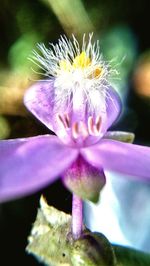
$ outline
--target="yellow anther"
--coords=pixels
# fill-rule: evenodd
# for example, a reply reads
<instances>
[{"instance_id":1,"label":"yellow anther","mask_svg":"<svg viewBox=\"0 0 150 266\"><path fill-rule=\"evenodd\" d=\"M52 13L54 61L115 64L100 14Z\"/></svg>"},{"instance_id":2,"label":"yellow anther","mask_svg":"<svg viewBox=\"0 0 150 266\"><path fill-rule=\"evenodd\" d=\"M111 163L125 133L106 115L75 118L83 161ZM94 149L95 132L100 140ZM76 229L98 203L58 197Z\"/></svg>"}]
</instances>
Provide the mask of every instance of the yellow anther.
<instances>
[{"instance_id":1,"label":"yellow anther","mask_svg":"<svg viewBox=\"0 0 150 266\"><path fill-rule=\"evenodd\" d=\"M73 61L71 65L71 62L66 60L62 60L59 62L60 70L61 72L61 70L65 71L70 72L74 70L79 68L82 69L83 69L91 65L91 59L88 57L87 56L85 52L83 51L80 55L76 56ZM99 66L100 67L97 66L93 67L93 69L92 69L90 74L88 74L88 78L92 79L93 78L99 78L99 77L102 73L103 69Z\"/></svg>"},{"instance_id":2,"label":"yellow anther","mask_svg":"<svg viewBox=\"0 0 150 266\"><path fill-rule=\"evenodd\" d=\"M73 61L72 67L73 66L75 68L84 68L90 65L91 63L91 62L90 58L87 57L85 52L82 52L80 55L76 56L74 60Z\"/></svg>"},{"instance_id":3,"label":"yellow anther","mask_svg":"<svg viewBox=\"0 0 150 266\"><path fill-rule=\"evenodd\" d=\"M101 74L102 72L102 68L100 67L98 68L96 68L93 72L93 77L98 78Z\"/></svg>"},{"instance_id":4,"label":"yellow anther","mask_svg":"<svg viewBox=\"0 0 150 266\"><path fill-rule=\"evenodd\" d=\"M71 69L71 63L69 61L65 60L61 60L59 63L60 69L66 71L70 71Z\"/></svg>"},{"instance_id":5,"label":"yellow anther","mask_svg":"<svg viewBox=\"0 0 150 266\"><path fill-rule=\"evenodd\" d=\"M92 72L89 76L90 79L95 78L99 78L99 77L102 73L102 68L101 67L97 67L95 70L94 68Z\"/></svg>"}]
</instances>

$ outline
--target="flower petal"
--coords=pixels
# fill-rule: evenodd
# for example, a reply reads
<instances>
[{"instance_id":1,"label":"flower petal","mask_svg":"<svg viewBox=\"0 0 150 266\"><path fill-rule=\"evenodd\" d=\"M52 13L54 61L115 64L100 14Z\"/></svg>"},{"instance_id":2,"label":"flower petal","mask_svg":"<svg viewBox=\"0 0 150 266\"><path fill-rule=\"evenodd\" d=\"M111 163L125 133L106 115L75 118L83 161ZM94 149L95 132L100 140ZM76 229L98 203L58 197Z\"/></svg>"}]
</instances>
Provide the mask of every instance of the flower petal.
<instances>
[{"instance_id":1,"label":"flower petal","mask_svg":"<svg viewBox=\"0 0 150 266\"><path fill-rule=\"evenodd\" d=\"M106 101L107 111L106 109L107 115L107 122L106 120L107 125L107 129L114 123L119 116L122 110L122 105L121 100L118 94L113 88L109 86L107 99Z\"/></svg>"},{"instance_id":2,"label":"flower petal","mask_svg":"<svg viewBox=\"0 0 150 266\"><path fill-rule=\"evenodd\" d=\"M42 82L38 82L31 86L26 92L24 98L24 103L25 105L34 116L36 117L51 130L54 131L53 128L53 122L52 118L54 117L52 115L53 111L54 97L53 82L51 81L40 81Z\"/></svg>"},{"instance_id":3,"label":"flower petal","mask_svg":"<svg viewBox=\"0 0 150 266\"><path fill-rule=\"evenodd\" d=\"M70 148L64 145L58 140L56 136L45 135L36 137L24 139L8 140L0 141L0 201L4 201L22 196L27 195L34 192L51 183L56 180L59 175L63 174L66 169L71 165L78 155L78 151Z\"/></svg>"},{"instance_id":4,"label":"flower petal","mask_svg":"<svg viewBox=\"0 0 150 266\"><path fill-rule=\"evenodd\" d=\"M135 176L143 178L146 180L150 180L150 147L146 147L127 143L123 143L118 141L110 140L105 140L103 139L97 144L87 148L83 149L82 150L82 156L90 163L97 167L103 168L105 170L111 170L117 172L118 172L132 176Z\"/></svg>"}]
</instances>

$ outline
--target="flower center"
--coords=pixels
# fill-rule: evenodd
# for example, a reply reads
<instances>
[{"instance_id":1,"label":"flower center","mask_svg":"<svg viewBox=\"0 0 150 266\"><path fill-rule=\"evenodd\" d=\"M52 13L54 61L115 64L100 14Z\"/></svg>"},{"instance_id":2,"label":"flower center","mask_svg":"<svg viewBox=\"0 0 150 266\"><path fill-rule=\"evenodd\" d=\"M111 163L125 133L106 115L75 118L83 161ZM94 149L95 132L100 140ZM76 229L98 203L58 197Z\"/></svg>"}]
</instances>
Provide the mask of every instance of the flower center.
<instances>
[{"instance_id":1,"label":"flower center","mask_svg":"<svg viewBox=\"0 0 150 266\"><path fill-rule=\"evenodd\" d=\"M74 58L72 63L68 60L62 60L59 62L60 70L62 70L66 72L73 72L80 69L81 70L88 70L88 66L89 68L92 66L92 70L87 71L87 77L90 79L94 78L98 78L102 73L102 67L98 66L93 66L92 65L92 63L91 59L87 56L85 51L84 51L78 55Z\"/></svg>"},{"instance_id":2,"label":"flower center","mask_svg":"<svg viewBox=\"0 0 150 266\"><path fill-rule=\"evenodd\" d=\"M99 137L101 134L100 130L101 128L101 118L99 115L95 120L91 115L87 120L87 125L86 123L82 121L76 122L71 123L71 121L68 115L69 114L62 114L64 115L57 114L57 121L59 125L66 133L71 139L74 143L78 143L83 144L84 140L91 136L95 137Z\"/></svg>"},{"instance_id":3,"label":"flower center","mask_svg":"<svg viewBox=\"0 0 150 266\"><path fill-rule=\"evenodd\" d=\"M72 63L73 68L76 68L74 69L79 68L85 68L89 66L90 64L91 66L91 62L90 58L87 57L85 52L83 51L80 55L76 56L74 60L73 61L73 65Z\"/></svg>"}]
</instances>

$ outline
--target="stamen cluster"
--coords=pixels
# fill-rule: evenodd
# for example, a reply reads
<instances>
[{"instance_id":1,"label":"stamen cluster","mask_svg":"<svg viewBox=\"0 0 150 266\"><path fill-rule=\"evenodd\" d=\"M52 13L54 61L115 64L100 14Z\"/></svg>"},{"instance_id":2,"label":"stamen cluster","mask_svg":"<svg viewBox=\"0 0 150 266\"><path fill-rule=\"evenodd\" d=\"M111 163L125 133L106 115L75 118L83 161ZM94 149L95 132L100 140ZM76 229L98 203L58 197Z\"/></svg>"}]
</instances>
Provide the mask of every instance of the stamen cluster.
<instances>
[{"instance_id":1,"label":"stamen cluster","mask_svg":"<svg viewBox=\"0 0 150 266\"><path fill-rule=\"evenodd\" d=\"M67 36L61 36L56 45L50 43L50 47L46 48L44 44L38 44L38 47L40 54L36 51L33 52L32 60L44 71L44 75L50 79L54 80L55 96L55 106L62 104L62 98L66 102L70 102L73 97L78 90L85 95L85 100L91 108L91 111L95 110L97 106L101 105L101 109L105 112L105 101L106 97L109 97L109 92L108 88L109 86L108 77L114 72L110 68L110 64L103 61L103 59L99 49L99 42L97 41L95 42L92 40L93 34L89 34L87 42L86 39L86 35L84 35L81 47L80 46L74 35L72 35L72 40L65 37Z\"/></svg>"}]
</instances>

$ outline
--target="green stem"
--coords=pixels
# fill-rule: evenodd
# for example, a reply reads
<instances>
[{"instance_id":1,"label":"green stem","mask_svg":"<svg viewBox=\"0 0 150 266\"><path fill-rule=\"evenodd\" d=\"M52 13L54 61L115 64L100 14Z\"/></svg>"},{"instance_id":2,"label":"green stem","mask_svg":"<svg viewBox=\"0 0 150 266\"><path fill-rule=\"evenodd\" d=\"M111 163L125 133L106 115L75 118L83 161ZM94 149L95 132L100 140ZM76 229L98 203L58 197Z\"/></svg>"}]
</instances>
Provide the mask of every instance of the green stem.
<instances>
[{"instance_id":1,"label":"green stem","mask_svg":"<svg viewBox=\"0 0 150 266\"><path fill-rule=\"evenodd\" d=\"M80 238L81 234L82 234L83 222L83 203L82 199L77 196L78 195L73 194L72 203L72 234L74 239L76 239Z\"/></svg>"}]
</instances>

